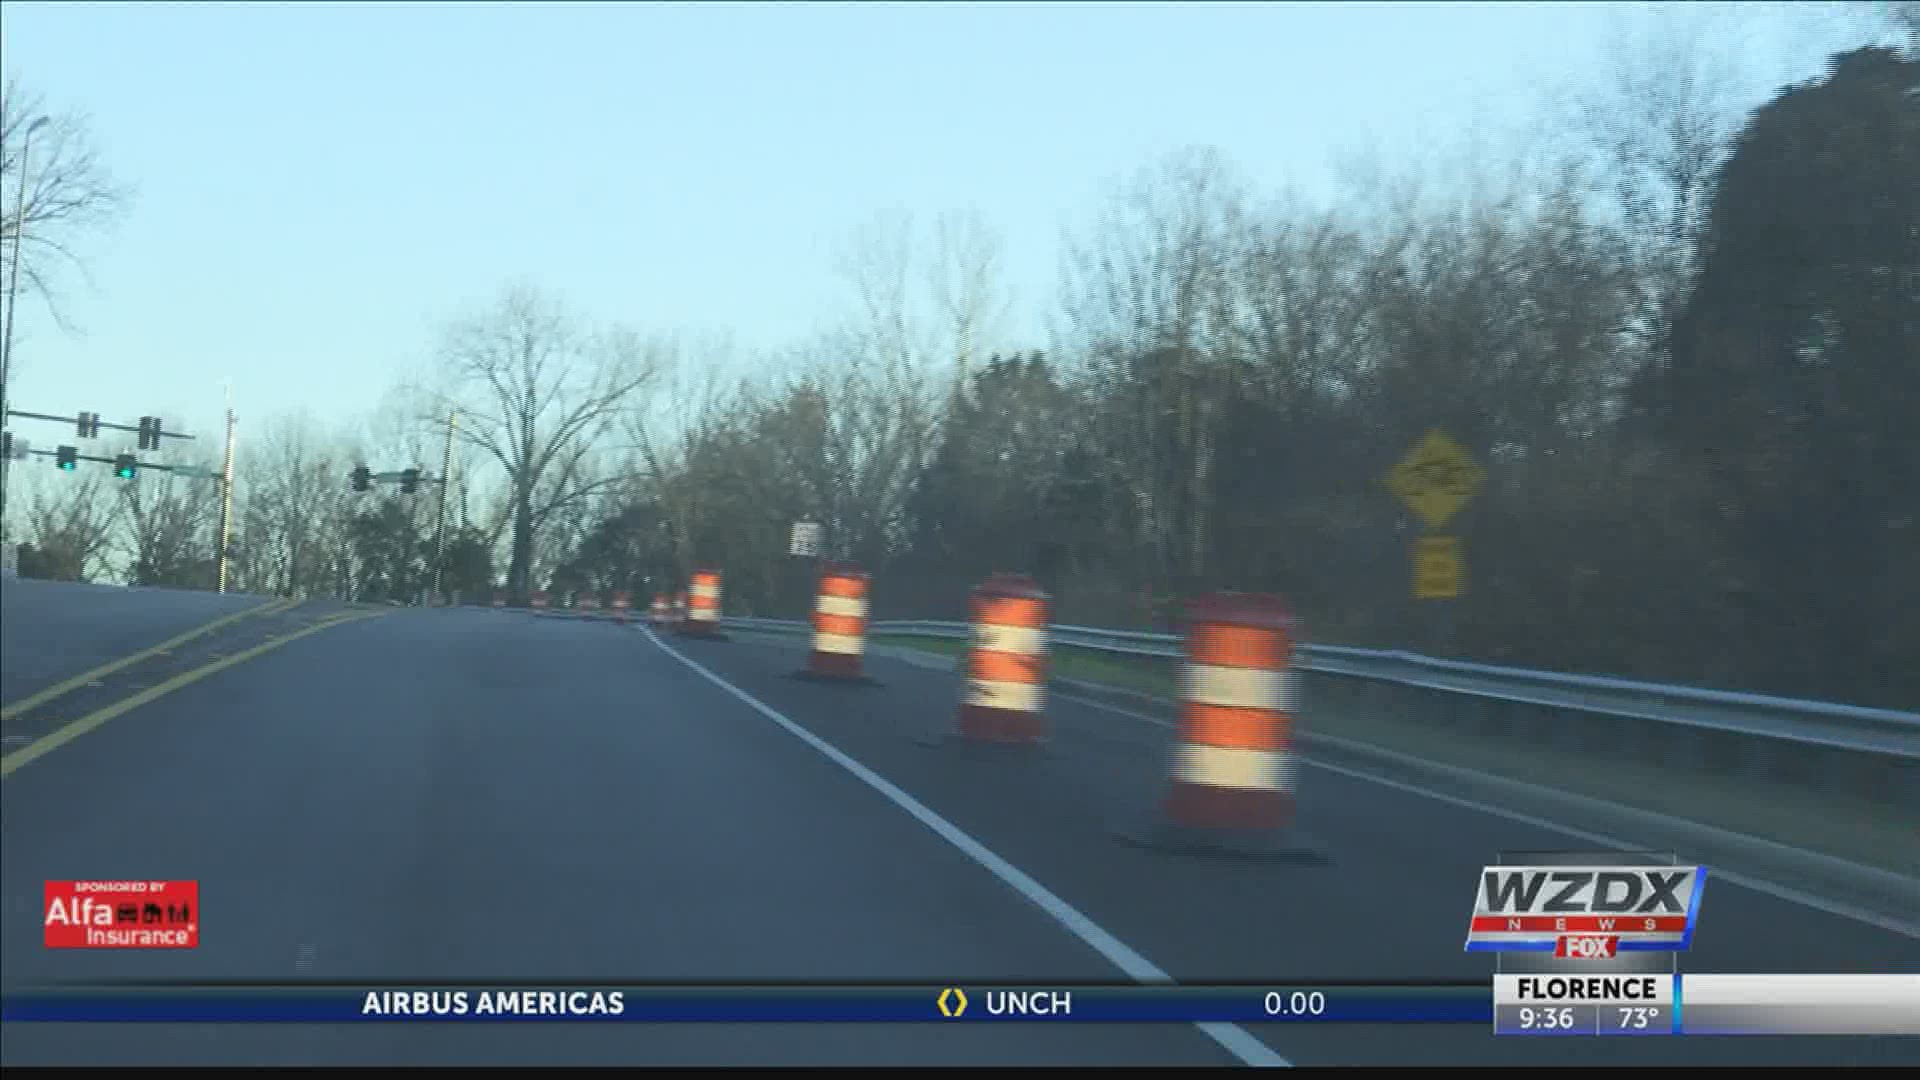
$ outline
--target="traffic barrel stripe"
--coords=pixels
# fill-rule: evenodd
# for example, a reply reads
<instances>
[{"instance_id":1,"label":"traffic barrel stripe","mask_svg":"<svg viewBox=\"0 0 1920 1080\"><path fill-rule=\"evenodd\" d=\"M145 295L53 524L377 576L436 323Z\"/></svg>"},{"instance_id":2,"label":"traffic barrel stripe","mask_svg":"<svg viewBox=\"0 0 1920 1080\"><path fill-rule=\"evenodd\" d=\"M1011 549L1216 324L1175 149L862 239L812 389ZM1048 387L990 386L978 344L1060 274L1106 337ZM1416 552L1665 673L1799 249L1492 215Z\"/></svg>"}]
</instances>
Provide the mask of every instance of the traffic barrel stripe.
<instances>
[{"instance_id":1,"label":"traffic barrel stripe","mask_svg":"<svg viewBox=\"0 0 1920 1080\"><path fill-rule=\"evenodd\" d=\"M1282 751L1190 743L1177 748L1177 767L1180 777L1189 783L1223 788L1274 791L1286 787L1290 778L1286 775L1289 755ZM1290 807L1278 800L1269 800L1276 824L1290 816ZM1220 824L1231 826L1249 824L1229 821Z\"/></svg>"},{"instance_id":2,"label":"traffic barrel stripe","mask_svg":"<svg viewBox=\"0 0 1920 1080\"><path fill-rule=\"evenodd\" d=\"M986 680L974 679L969 682L965 704L979 708L1026 713L1038 713L1044 705L1044 694L1041 686L1028 682Z\"/></svg>"},{"instance_id":3,"label":"traffic barrel stripe","mask_svg":"<svg viewBox=\"0 0 1920 1080\"><path fill-rule=\"evenodd\" d=\"M1044 681L1044 660L1039 656L991 650L976 646L968 655L968 673L970 678L981 681L1037 684Z\"/></svg>"},{"instance_id":4,"label":"traffic barrel stripe","mask_svg":"<svg viewBox=\"0 0 1920 1080\"><path fill-rule=\"evenodd\" d=\"M823 594L817 598L816 612L822 614L864 620L867 614L867 603L864 597L828 594Z\"/></svg>"},{"instance_id":5,"label":"traffic barrel stripe","mask_svg":"<svg viewBox=\"0 0 1920 1080\"><path fill-rule=\"evenodd\" d=\"M1215 706L1278 710L1283 713L1291 710L1291 672L1188 662L1183 674L1186 701Z\"/></svg>"},{"instance_id":6,"label":"traffic barrel stripe","mask_svg":"<svg viewBox=\"0 0 1920 1080\"><path fill-rule=\"evenodd\" d=\"M1224 748L1243 748L1267 751L1286 749L1287 734L1283 725L1276 725L1262 710L1190 704L1186 708L1183 736L1189 743Z\"/></svg>"},{"instance_id":7,"label":"traffic barrel stripe","mask_svg":"<svg viewBox=\"0 0 1920 1080\"><path fill-rule=\"evenodd\" d=\"M1274 670L1284 669L1287 663L1285 638L1262 628L1210 624L1192 626L1188 632L1187 652L1193 662L1230 668Z\"/></svg>"},{"instance_id":8,"label":"traffic barrel stripe","mask_svg":"<svg viewBox=\"0 0 1920 1080\"><path fill-rule=\"evenodd\" d=\"M864 636L865 620L862 616L833 614L818 611L814 621L816 633L858 639Z\"/></svg>"}]
</instances>

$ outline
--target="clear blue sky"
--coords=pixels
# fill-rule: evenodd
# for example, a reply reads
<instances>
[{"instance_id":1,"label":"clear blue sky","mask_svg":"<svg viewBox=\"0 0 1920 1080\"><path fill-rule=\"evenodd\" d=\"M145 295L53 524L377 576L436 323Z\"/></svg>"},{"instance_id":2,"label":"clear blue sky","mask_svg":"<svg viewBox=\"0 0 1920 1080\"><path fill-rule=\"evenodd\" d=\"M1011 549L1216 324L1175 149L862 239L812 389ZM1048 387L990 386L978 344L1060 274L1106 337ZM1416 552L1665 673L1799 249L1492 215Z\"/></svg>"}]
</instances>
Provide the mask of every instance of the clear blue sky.
<instances>
[{"instance_id":1,"label":"clear blue sky","mask_svg":"<svg viewBox=\"0 0 1920 1080\"><path fill-rule=\"evenodd\" d=\"M210 428L230 377L243 419L303 407L328 420L367 413L397 376L430 353L442 322L516 280L534 283L600 317L658 330L727 331L750 350L804 339L845 308L833 248L873 210L902 207L921 218L972 205L1007 235L1008 277L1035 345L1056 287L1061 227L1094 208L1112 182L1176 147L1214 144L1257 189L1330 193L1340 155L1365 147L1403 168L1481 122L1507 126L1539 112L1542 92L1592 64L1618 6L1566 4L1099 5L599 4L198 6L6 3L1 64L58 109L85 109L103 161L137 192L120 226L90 242L92 284L69 277L65 304L79 330L65 333L37 306L22 304L15 407L133 417L153 411ZM18 428L44 446L61 433Z\"/></svg>"}]
</instances>

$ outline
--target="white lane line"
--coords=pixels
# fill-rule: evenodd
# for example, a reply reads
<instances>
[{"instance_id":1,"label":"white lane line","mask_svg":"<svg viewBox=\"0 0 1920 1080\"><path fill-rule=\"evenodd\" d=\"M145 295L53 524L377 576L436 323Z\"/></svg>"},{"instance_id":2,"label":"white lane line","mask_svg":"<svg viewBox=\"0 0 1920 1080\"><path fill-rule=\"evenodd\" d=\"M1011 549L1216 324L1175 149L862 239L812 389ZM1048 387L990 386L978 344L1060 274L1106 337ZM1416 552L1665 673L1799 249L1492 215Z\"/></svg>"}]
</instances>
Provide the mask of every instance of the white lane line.
<instances>
[{"instance_id":1,"label":"white lane line","mask_svg":"<svg viewBox=\"0 0 1920 1080\"><path fill-rule=\"evenodd\" d=\"M1039 908L1130 977L1143 985L1178 981L1035 880L903 790L790 719L663 642L649 630L642 631L660 649L777 724L901 808ZM1290 1067L1292 1063L1237 1025L1224 1023L1204 1023L1195 1025L1245 1065Z\"/></svg>"},{"instance_id":2,"label":"white lane line","mask_svg":"<svg viewBox=\"0 0 1920 1080\"><path fill-rule=\"evenodd\" d=\"M1627 851L1642 850L1647 846L1491 804L1474 800L1300 755L1300 761L1313 767L1377 784L1605 846ZM1908 922L1850 904L1715 866L1712 878L1793 903L1912 938L1920 939L1920 923ZM1157 726L1173 728L1172 722L1090 698L1057 692L1050 695ZM1409 757L1363 743L1350 743L1363 752ZM1486 777L1496 782L1517 783L1497 777Z\"/></svg>"}]
</instances>

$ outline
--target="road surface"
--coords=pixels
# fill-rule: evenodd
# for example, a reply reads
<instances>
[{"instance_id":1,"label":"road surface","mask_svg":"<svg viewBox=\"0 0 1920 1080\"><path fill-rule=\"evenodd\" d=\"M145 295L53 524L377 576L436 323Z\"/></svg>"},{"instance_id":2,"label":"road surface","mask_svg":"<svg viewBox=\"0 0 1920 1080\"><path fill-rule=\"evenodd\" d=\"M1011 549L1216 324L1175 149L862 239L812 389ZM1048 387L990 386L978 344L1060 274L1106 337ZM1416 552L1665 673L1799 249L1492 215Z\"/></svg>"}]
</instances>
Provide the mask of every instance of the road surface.
<instances>
[{"instance_id":1,"label":"road surface","mask_svg":"<svg viewBox=\"0 0 1920 1080\"><path fill-rule=\"evenodd\" d=\"M155 645L220 616L259 606L271 599L251 595L7 578L0 580L0 701L8 704L83 671Z\"/></svg>"},{"instance_id":2,"label":"road surface","mask_svg":"<svg viewBox=\"0 0 1920 1080\"><path fill-rule=\"evenodd\" d=\"M1115 841L1113 828L1151 812L1163 782L1165 729L1074 701L1051 702L1057 737L1043 756L978 758L915 739L947 730L959 686L954 675L875 656L879 687L822 686L789 678L802 654L767 641L692 642L605 623L461 608L403 611L328 627L156 699L20 768L0 784L4 980L129 975L288 979L710 980L863 979L946 984L1003 980L1125 981L1112 953L1058 911L1065 904L1130 954L1183 980L1487 977L1491 961L1460 951L1474 874L1499 849L1581 847L1544 828L1338 772L1308 770L1300 794L1331 864L1309 866L1166 856ZM238 1027L8 1025L0 1052L6 1063L337 1064L1135 1064L1584 1063L1767 1064L1920 1063L1916 1039L1497 1040L1478 1026L1253 1025L1221 1039L1190 1025L546 1026ZM1920 940L1733 886L1710 886L1689 970L1920 972ZM142 877L200 880L203 944L193 952L89 953L40 947L43 880ZM1015 887L952 838L961 834L1031 878L1041 895ZM884 778L930 822L846 767L835 752Z\"/></svg>"}]
</instances>

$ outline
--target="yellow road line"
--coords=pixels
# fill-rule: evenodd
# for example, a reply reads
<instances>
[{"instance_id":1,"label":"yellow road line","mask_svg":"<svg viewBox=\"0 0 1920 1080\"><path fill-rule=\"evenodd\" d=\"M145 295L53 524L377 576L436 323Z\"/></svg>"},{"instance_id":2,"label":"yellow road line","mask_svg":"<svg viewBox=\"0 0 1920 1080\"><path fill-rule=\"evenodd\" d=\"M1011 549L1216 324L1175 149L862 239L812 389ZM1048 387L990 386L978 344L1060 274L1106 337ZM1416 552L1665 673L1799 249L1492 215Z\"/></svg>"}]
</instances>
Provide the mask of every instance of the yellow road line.
<instances>
[{"instance_id":1,"label":"yellow road line","mask_svg":"<svg viewBox=\"0 0 1920 1080\"><path fill-rule=\"evenodd\" d=\"M273 601L221 617L159 644L80 674L0 708L0 723L9 720L37 706L87 684L235 622L252 616L277 614L299 603L298 598Z\"/></svg>"},{"instance_id":2,"label":"yellow road line","mask_svg":"<svg viewBox=\"0 0 1920 1080\"><path fill-rule=\"evenodd\" d=\"M302 629L285 634L243 651L180 674L64 726L36 740L20 750L0 758L0 778L4 778L35 759L133 709L201 679L308 635L341 623L378 617L385 612L353 613L323 621Z\"/></svg>"}]
</instances>

